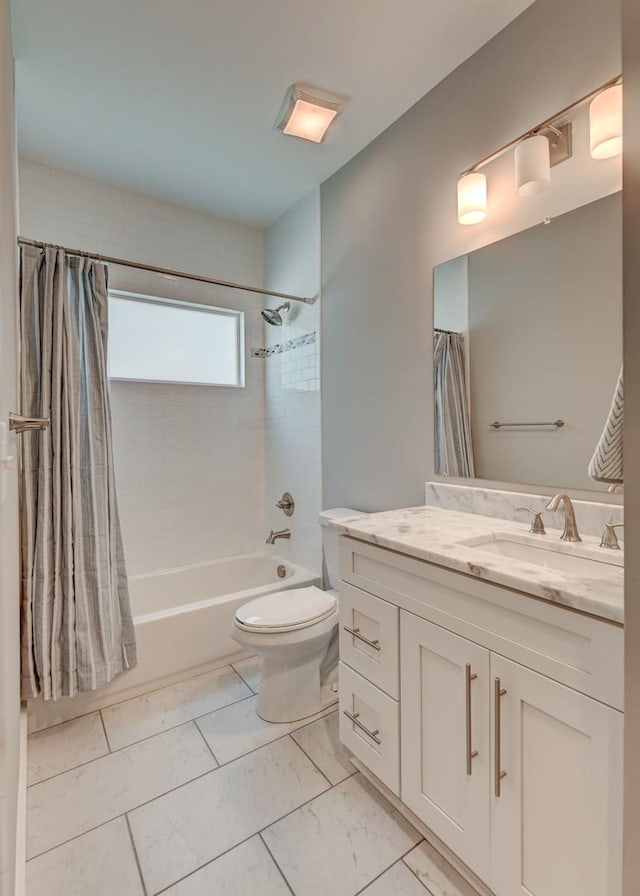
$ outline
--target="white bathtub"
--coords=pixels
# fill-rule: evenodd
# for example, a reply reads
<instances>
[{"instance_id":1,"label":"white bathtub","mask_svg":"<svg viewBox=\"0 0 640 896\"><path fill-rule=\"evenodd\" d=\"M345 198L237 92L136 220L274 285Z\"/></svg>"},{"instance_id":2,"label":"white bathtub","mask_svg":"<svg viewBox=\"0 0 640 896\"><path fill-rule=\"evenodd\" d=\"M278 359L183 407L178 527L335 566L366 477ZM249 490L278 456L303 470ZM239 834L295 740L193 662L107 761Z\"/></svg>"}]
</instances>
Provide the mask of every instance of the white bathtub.
<instances>
[{"instance_id":1,"label":"white bathtub","mask_svg":"<svg viewBox=\"0 0 640 896\"><path fill-rule=\"evenodd\" d=\"M162 677L238 654L241 649L229 633L235 612L242 604L261 595L280 590L320 584L316 575L277 556L264 552L238 556L216 561L149 574L132 576L129 581L138 652L138 668L149 679ZM286 571L284 578L277 576L278 565L284 566Z\"/></svg>"},{"instance_id":2,"label":"white bathtub","mask_svg":"<svg viewBox=\"0 0 640 896\"><path fill-rule=\"evenodd\" d=\"M129 586L136 633L138 663L135 668L118 676L110 685L99 691L45 703L40 700L29 701L29 730L36 730L216 667L247 654L230 636L230 628L236 609L252 598L278 590L322 584L318 576L273 554L259 552L200 564L129 577ZM277 576L278 565L285 566L284 579Z\"/></svg>"}]
</instances>

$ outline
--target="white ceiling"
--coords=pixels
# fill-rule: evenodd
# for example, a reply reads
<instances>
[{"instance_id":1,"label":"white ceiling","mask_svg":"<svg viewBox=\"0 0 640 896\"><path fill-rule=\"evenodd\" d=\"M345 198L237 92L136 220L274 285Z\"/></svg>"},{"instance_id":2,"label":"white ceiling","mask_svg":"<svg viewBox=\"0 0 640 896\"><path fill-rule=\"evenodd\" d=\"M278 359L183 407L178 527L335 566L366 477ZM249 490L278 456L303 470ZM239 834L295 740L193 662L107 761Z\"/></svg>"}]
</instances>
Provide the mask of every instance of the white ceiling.
<instances>
[{"instance_id":1,"label":"white ceiling","mask_svg":"<svg viewBox=\"0 0 640 896\"><path fill-rule=\"evenodd\" d=\"M356 154L436 84L528 6L533 0L393 0L176 0L13 0L13 34L16 63L20 153L34 160L192 208L264 228ZM287 87L299 80L348 97L348 105L322 145L285 137L273 126Z\"/></svg>"}]
</instances>

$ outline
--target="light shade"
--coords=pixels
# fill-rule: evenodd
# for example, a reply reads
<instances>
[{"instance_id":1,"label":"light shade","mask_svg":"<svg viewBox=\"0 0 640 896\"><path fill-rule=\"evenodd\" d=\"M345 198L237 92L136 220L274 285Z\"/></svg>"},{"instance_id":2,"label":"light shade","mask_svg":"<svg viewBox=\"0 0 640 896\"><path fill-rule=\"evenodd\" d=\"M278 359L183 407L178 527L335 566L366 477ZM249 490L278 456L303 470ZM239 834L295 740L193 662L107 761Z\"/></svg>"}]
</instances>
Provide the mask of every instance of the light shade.
<instances>
[{"instance_id":1,"label":"light shade","mask_svg":"<svg viewBox=\"0 0 640 896\"><path fill-rule=\"evenodd\" d=\"M322 142L330 125L339 113L343 104L340 98L319 89L298 84L294 84L289 90L286 97L278 119L277 126L285 134L318 143Z\"/></svg>"},{"instance_id":2,"label":"light shade","mask_svg":"<svg viewBox=\"0 0 640 896\"><path fill-rule=\"evenodd\" d=\"M479 172L471 172L460 177L458 183L458 220L460 224L469 225L479 223L485 219L487 214L487 185L486 176Z\"/></svg>"},{"instance_id":3,"label":"light shade","mask_svg":"<svg viewBox=\"0 0 640 896\"><path fill-rule=\"evenodd\" d=\"M623 112L622 85L619 84L606 89L595 97L590 104L590 151L593 159L607 159L621 154L623 147Z\"/></svg>"},{"instance_id":4,"label":"light shade","mask_svg":"<svg viewBox=\"0 0 640 896\"><path fill-rule=\"evenodd\" d=\"M549 141L546 136L538 134L527 138L517 145L515 152L515 180L517 193L522 196L531 196L544 190L549 186L551 178Z\"/></svg>"}]
</instances>

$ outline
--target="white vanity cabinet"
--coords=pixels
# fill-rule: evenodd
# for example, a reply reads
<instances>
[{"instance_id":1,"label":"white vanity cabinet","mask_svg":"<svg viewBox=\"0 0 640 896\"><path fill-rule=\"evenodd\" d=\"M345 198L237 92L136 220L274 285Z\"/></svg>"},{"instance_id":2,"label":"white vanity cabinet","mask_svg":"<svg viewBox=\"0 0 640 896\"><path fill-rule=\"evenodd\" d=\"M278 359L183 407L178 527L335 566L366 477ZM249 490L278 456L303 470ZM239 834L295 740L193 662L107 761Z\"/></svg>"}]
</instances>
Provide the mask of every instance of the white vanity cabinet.
<instances>
[{"instance_id":1,"label":"white vanity cabinet","mask_svg":"<svg viewBox=\"0 0 640 896\"><path fill-rule=\"evenodd\" d=\"M399 796L399 805L432 832L456 860L497 896L621 896L623 629L618 626L364 542L341 537L341 565L341 738L369 772ZM384 710L376 716L363 709L368 723L385 730L386 747L371 751L370 739L349 720L358 686L368 705ZM355 618L377 643L378 651L350 634ZM392 726L396 707L400 721L397 733Z\"/></svg>"}]
</instances>

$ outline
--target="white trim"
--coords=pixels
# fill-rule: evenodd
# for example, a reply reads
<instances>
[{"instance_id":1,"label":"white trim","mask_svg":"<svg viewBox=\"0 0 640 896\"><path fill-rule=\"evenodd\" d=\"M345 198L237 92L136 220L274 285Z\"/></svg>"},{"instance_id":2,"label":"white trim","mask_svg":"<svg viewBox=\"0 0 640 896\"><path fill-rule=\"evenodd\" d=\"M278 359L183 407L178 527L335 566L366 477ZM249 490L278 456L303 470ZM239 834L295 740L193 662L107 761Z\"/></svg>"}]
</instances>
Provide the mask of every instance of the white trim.
<instances>
[{"instance_id":1,"label":"white trim","mask_svg":"<svg viewBox=\"0 0 640 896\"><path fill-rule=\"evenodd\" d=\"M20 711L19 728L19 758L18 781L18 796L16 826L16 847L14 896L26 896L26 853L27 831L27 711L26 704L23 704Z\"/></svg>"}]
</instances>

